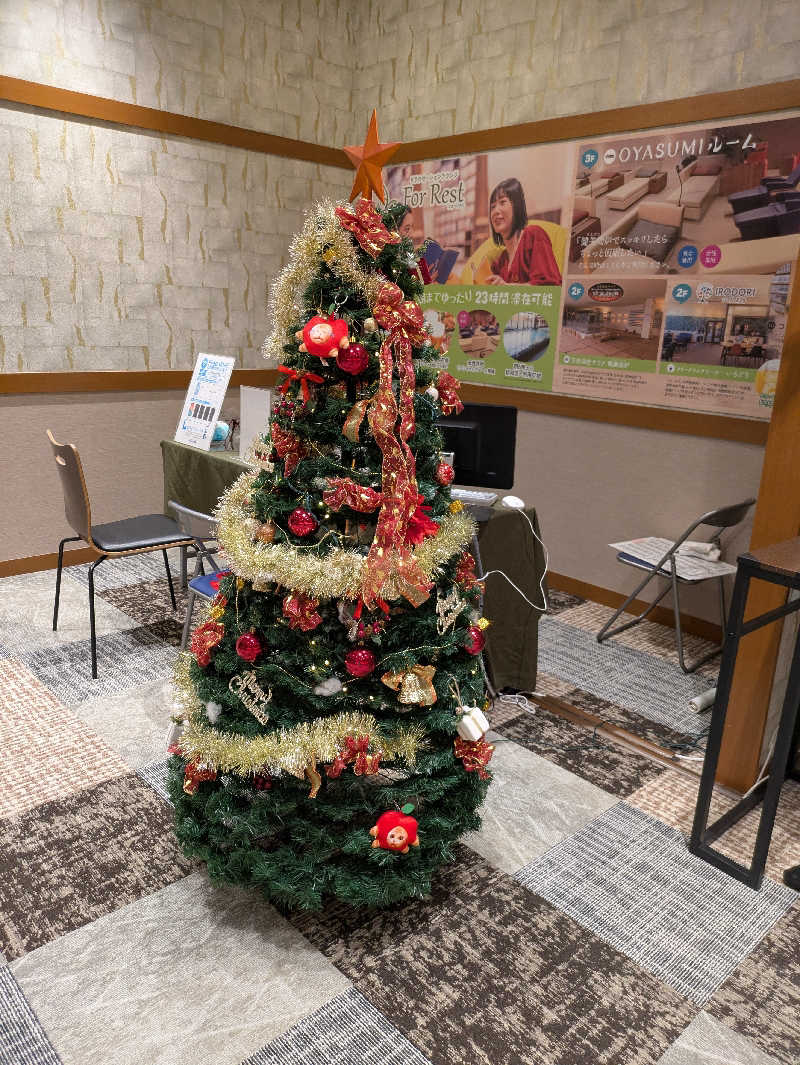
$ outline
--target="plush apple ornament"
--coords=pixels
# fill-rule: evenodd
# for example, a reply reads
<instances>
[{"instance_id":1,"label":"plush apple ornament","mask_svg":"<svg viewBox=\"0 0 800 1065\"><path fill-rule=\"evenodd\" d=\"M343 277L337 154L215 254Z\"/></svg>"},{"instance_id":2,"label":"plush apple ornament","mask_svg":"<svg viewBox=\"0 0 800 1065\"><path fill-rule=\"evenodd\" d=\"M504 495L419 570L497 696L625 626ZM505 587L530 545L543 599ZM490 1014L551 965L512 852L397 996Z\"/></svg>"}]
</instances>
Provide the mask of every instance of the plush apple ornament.
<instances>
[{"instance_id":1,"label":"plush apple ornament","mask_svg":"<svg viewBox=\"0 0 800 1065\"><path fill-rule=\"evenodd\" d=\"M346 321L332 316L324 316L318 315L311 318L305 325L303 329L295 334L297 339L302 341L299 350L324 359L336 356L339 350L345 349L349 346L348 325Z\"/></svg>"},{"instance_id":2,"label":"plush apple ornament","mask_svg":"<svg viewBox=\"0 0 800 1065\"><path fill-rule=\"evenodd\" d=\"M398 853L407 853L410 846L419 847L418 828L417 820L406 811L412 810L413 806L404 806L401 811L391 810L384 812L378 819L377 823L370 830L370 835L374 837L373 848L378 847Z\"/></svg>"}]
</instances>

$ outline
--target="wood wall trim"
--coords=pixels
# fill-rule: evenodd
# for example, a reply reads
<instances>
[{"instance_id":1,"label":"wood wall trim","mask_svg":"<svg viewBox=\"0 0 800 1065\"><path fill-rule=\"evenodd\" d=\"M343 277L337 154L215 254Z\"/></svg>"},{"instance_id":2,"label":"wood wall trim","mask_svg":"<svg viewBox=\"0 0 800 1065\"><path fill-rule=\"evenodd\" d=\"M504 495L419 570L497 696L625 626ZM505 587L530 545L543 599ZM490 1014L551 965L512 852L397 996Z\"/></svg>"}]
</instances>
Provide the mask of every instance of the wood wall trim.
<instances>
[{"instance_id":1,"label":"wood wall trim","mask_svg":"<svg viewBox=\"0 0 800 1065\"><path fill-rule=\"evenodd\" d=\"M645 429L720 439L763 446L767 440L768 423L748 419L648 407L546 393L541 393L464 383L460 395L468 402L515 406L520 410ZM191 377L191 370L166 371L119 371L11 373L0 375L0 395L18 395L121 392L171 390L186 390ZM273 387L279 379L276 369L234 369L230 385L251 385L259 387Z\"/></svg>"},{"instance_id":2,"label":"wood wall trim","mask_svg":"<svg viewBox=\"0 0 800 1065\"><path fill-rule=\"evenodd\" d=\"M0 395L16 395L129 392L136 391L185 390L190 384L192 370L167 370L163 371L117 371L16 373L0 374ZM248 385L263 387L273 387L278 377L276 370L266 369L234 369L229 383L233 386Z\"/></svg>"},{"instance_id":3,"label":"wood wall trim","mask_svg":"<svg viewBox=\"0 0 800 1065\"><path fill-rule=\"evenodd\" d=\"M750 544L751 551L800 535L800 361L800 268L796 267L786 326L784 353L781 360ZM761 751L783 627L774 623L745 636L739 645L717 773L717 781L742 792L751 787L757 778ZM750 585L745 616L746 620L781 605L787 598L787 590L754 579Z\"/></svg>"},{"instance_id":4,"label":"wood wall trim","mask_svg":"<svg viewBox=\"0 0 800 1065\"><path fill-rule=\"evenodd\" d=\"M425 159L477 153L493 150L569 140L579 140L668 126L687 124L790 109L800 107L800 78L781 82L664 101L605 110L586 114L570 115L509 126L414 141L401 145L393 158L392 163L417 162Z\"/></svg>"},{"instance_id":5,"label":"wood wall trim","mask_svg":"<svg viewBox=\"0 0 800 1065\"><path fill-rule=\"evenodd\" d=\"M625 594L561 574L549 571L547 577L548 587L562 591L615 608L619 607L627 598ZM721 642L721 630L719 625L691 615L681 613L681 624L683 631L703 638L717 644ZM674 628L674 614L671 608L656 607L649 616L649 620ZM636 599L631 605L628 611L633 615L643 612L648 605L648 601Z\"/></svg>"},{"instance_id":6,"label":"wood wall trim","mask_svg":"<svg viewBox=\"0 0 800 1065\"><path fill-rule=\"evenodd\" d=\"M479 131L469 131L444 137L421 139L400 145L393 162L411 162L441 156L469 153L614 134L800 107L800 78L786 81L691 97L605 110L581 115L571 115ZM0 76L0 100L50 111L219 144L346 169L351 166L342 149L100 97L6 76Z\"/></svg>"},{"instance_id":7,"label":"wood wall trim","mask_svg":"<svg viewBox=\"0 0 800 1065\"><path fill-rule=\"evenodd\" d=\"M0 561L0 578L51 569L56 569L58 561L58 552L51 553ZM87 547L82 547L70 550L69 547L65 547L63 563L65 567L93 561L97 558L97 552Z\"/></svg>"},{"instance_id":8,"label":"wood wall trim","mask_svg":"<svg viewBox=\"0 0 800 1065\"><path fill-rule=\"evenodd\" d=\"M350 170L351 164L341 149L207 120L91 95L6 76L0 76L0 100L128 127L218 144Z\"/></svg>"}]
</instances>

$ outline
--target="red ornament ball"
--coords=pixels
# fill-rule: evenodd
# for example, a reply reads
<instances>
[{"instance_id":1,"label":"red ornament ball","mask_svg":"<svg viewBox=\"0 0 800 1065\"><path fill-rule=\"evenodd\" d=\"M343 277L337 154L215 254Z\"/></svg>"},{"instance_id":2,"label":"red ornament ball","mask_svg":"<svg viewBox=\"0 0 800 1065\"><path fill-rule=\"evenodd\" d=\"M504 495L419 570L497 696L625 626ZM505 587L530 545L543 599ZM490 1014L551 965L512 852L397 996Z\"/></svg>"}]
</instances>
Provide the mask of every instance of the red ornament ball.
<instances>
[{"instance_id":1,"label":"red ornament ball","mask_svg":"<svg viewBox=\"0 0 800 1065\"><path fill-rule=\"evenodd\" d=\"M440 462L437 467L436 472L436 479L439 484L446 487L452 483L455 475L455 472L452 466L444 462Z\"/></svg>"},{"instance_id":2,"label":"red ornament ball","mask_svg":"<svg viewBox=\"0 0 800 1065\"><path fill-rule=\"evenodd\" d=\"M337 358L337 365L342 371L352 375L358 375L363 373L367 368L369 361L369 354L366 348L362 344L352 343L347 348L338 350Z\"/></svg>"},{"instance_id":3,"label":"red ornament ball","mask_svg":"<svg viewBox=\"0 0 800 1065\"><path fill-rule=\"evenodd\" d=\"M262 648L261 641L255 633L247 632L238 637L235 647L237 654L245 661L251 663L255 661L262 652Z\"/></svg>"},{"instance_id":4,"label":"red ornament ball","mask_svg":"<svg viewBox=\"0 0 800 1065\"><path fill-rule=\"evenodd\" d=\"M346 321L332 316L324 316L318 315L313 317L305 324L301 336L297 338L302 340L300 350L321 358L328 358L336 356L338 351L347 347L349 343L348 334L348 325Z\"/></svg>"},{"instance_id":5,"label":"red ornament ball","mask_svg":"<svg viewBox=\"0 0 800 1065\"><path fill-rule=\"evenodd\" d=\"M298 507L289 514L287 522L289 528L292 533L298 536L305 537L312 533L318 527L318 522L310 512L303 508Z\"/></svg>"},{"instance_id":6,"label":"red ornament ball","mask_svg":"<svg viewBox=\"0 0 800 1065\"><path fill-rule=\"evenodd\" d=\"M464 647L470 654L477 655L481 653L485 646L485 637L483 632L478 625L473 625L468 628Z\"/></svg>"},{"instance_id":7,"label":"red ornament ball","mask_svg":"<svg viewBox=\"0 0 800 1065\"><path fill-rule=\"evenodd\" d=\"M419 846L418 829L418 823L415 818L396 810L391 810L383 813L370 831L370 835L374 837L373 846L399 853L407 853L410 846Z\"/></svg>"},{"instance_id":8,"label":"red ornament ball","mask_svg":"<svg viewBox=\"0 0 800 1065\"><path fill-rule=\"evenodd\" d=\"M376 665L376 656L371 650L364 648L357 648L348 652L345 658L345 666L349 674L357 678L363 678L372 673Z\"/></svg>"}]
</instances>

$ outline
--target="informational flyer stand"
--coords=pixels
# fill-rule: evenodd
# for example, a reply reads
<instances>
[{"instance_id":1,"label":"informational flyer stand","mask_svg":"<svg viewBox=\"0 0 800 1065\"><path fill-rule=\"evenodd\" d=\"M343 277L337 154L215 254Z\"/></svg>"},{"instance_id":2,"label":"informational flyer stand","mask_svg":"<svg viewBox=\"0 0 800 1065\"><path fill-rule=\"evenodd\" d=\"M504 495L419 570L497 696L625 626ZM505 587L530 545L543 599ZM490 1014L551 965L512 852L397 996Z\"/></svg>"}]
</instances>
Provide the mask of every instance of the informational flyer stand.
<instances>
[{"instance_id":1,"label":"informational flyer stand","mask_svg":"<svg viewBox=\"0 0 800 1065\"><path fill-rule=\"evenodd\" d=\"M178 442L209 451L218 416L222 406L235 362L234 358L200 353L197 359L174 439Z\"/></svg>"}]
</instances>

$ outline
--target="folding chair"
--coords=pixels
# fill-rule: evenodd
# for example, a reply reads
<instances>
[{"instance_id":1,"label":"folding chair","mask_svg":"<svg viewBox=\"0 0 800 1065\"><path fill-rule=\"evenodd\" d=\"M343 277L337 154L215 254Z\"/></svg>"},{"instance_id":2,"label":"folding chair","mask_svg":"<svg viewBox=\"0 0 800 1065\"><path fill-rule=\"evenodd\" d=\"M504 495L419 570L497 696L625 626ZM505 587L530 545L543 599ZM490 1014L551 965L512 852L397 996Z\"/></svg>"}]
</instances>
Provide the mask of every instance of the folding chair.
<instances>
[{"instance_id":1,"label":"folding chair","mask_svg":"<svg viewBox=\"0 0 800 1065\"><path fill-rule=\"evenodd\" d=\"M679 588L681 584L698 584L708 580L717 580L719 587L720 619L721 628L724 634L726 619L724 577L731 569L725 565L723 573L694 578L681 577L678 573L676 556L678 549L698 527L705 525L720 530L731 528L742 521L755 500L751 498L740 503L708 512L693 522L679 538L675 540L657 563L652 564L639 560L634 560L620 551L616 558L623 564L646 570L646 575L634 590L601 629L596 637L598 644L642 622L671 590L673 594L673 605L679 664L685 673L692 673L722 651L722 644L690 665L685 663L680 612ZM661 577L670 581L645 610L632 620L613 628L614 624L652 579ZM709 542L720 546L721 530Z\"/></svg>"},{"instance_id":2,"label":"folding chair","mask_svg":"<svg viewBox=\"0 0 800 1065\"><path fill-rule=\"evenodd\" d=\"M216 521L213 516L196 511L170 500L167 506L175 513L177 523L185 533L191 536L196 558L194 575L188 582L187 607L180 648L185 649L188 640L196 597L200 597L207 600L213 599L217 592L219 572L227 572L220 569L216 560ZM205 561L210 564L212 572L205 574ZM182 569L185 575L185 558L182 558ZM215 546L208 547L209 542Z\"/></svg>"}]
</instances>

